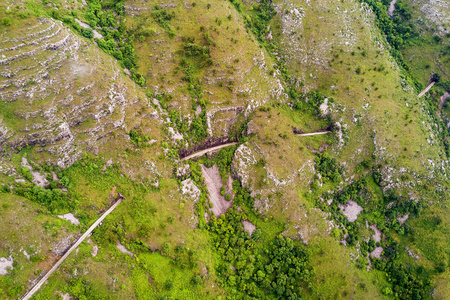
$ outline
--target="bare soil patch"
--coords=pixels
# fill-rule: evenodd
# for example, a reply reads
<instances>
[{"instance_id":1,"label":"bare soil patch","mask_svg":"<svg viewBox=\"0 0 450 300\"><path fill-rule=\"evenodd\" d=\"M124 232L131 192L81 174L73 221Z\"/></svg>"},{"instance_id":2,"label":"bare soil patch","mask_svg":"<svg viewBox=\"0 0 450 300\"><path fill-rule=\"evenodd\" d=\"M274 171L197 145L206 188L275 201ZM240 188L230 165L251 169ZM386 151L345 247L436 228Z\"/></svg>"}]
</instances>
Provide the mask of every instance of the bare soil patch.
<instances>
[{"instance_id":1,"label":"bare soil patch","mask_svg":"<svg viewBox=\"0 0 450 300\"><path fill-rule=\"evenodd\" d=\"M1 257L0 260L0 275L5 275L9 272L8 271L13 269L13 261L14 261L12 256L10 256L7 258Z\"/></svg>"},{"instance_id":2,"label":"bare soil patch","mask_svg":"<svg viewBox=\"0 0 450 300\"><path fill-rule=\"evenodd\" d=\"M369 254L373 257L377 258L381 258L381 255L383 251L383 248L381 247L377 247Z\"/></svg>"},{"instance_id":3,"label":"bare soil patch","mask_svg":"<svg viewBox=\"0 0 450 300\"><path fill-rule=\"evenodd\" d=\"M78 219L71 213L69 213L62 215L58 215L59 218L63 219L68 221L74 225L80 225L80 223Z\"/></svg>"},{"instance_id":4,"label":"bare soil patch","mask_svg":"<svg viewBox=\"0 0 450 300\"><path fill-rule=\"evenodd\" d=\"M244 227L244 231L247 231L248 232L250 237L251 237L253 232L256 230L256 226L250 222L246 220L242 221L242 223Z\"/></svg>"},{"instance_id":5,"label":"bare soil patch","mask_svg":"<svg viewBox=\"0 0 450 300\"><path fill-rule=\"evenodd\" d=\"M358 205L355 201L351 200L348 200L346 205L339 204L339 207L350 222L354 222L357 218L359 214L363 209L362 207Z\"/></svg>"},{"instance_id":6,"label":"bare soil patch","mask_svg":"<svg viewBox=\"0 0 450 300\"><path fill-rule=\"evenodd\" d=\"M117 246L117 247L122 253L130 255L132 258L134 255L134 253L133 253L127 249L126 250L125 246L118 241Z\"/></svg>"},{"instance_id":7,"label":"bare soil patch","mask_svg":"<svg viewBox=\"0 0 450 300\"><path fill-rule=\"evenodd\" d=\"M409 213L407 213L407 214L401 217L397 217L397 220L402 224L404 224L407 220L409 217Z\"/></svg>"},{"instance_id":8,"label":"bare soil patch","mask_svg":"<svg viewBox=\"0 0 450 300\"><path fill-rule=\"evenodd\" d=\"M374 242L380 242L381 240L382 233L381 232L377 227L376 225L373 225L369 227L374 230L375 234L371 237L376 241Z\"/></svg>"},{"instance_id":9,"label":"bare soil patch","mask_svg":"<svg viewBox=\"0 0 450 300\"><path fill-rule=\"evenodd\" d=\"M220 192L222 185L222 180L218 168L215 164L212 168L207 168L203 165L201 165L202 169L203 176L210 196L210 200L213 205L214 206L210 209L217 218L222 214L226 212L232 205L232 200L228 201L224 199L226 198L220 194Z\"/></svg>"}]
</instances>

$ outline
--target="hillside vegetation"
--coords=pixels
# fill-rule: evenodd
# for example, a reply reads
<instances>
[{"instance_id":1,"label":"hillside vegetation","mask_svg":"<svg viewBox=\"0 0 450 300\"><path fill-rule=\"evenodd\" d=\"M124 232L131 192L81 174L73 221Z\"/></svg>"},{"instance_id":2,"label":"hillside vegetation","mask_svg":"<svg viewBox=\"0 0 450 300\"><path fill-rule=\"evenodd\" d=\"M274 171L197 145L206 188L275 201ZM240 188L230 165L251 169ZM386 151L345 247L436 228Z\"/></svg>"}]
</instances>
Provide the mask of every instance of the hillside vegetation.
<instances>
[{"instance_id":1,"label":"hillside vegetation","mask_svg":"<svg viewBox=\"0 0 450 300\"><path fill-rule=\"evenodd\" d=\"M72 253L32 299L444 299L449 299L450 230L448 162L450 153L448 97L448 6L443 2L398 0L390 11L388 1L356 0L334 1L267 0L255 1L133 1L125 0L36 1L0 0L0 224L0 299L20 299L113 202L119 192L125 199L86 240ZM222 145L229 146L189 160L188 155ZM421 98L416 95L432 81L434 87Z\"/></svg>"}]
</instances>

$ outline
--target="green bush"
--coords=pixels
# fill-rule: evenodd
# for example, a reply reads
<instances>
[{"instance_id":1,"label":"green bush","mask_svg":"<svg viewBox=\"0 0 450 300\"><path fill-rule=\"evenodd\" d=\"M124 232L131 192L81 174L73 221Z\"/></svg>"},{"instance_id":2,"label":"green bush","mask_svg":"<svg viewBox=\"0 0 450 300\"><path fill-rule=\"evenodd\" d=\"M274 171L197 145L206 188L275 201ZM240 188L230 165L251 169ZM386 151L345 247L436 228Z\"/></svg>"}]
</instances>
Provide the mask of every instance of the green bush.
<instances>
[{"instance_id":1,"label":"green bush","mask_svg":"<svg viewBox=\"0 0 450 300\"><path fill-rule=\"evenodd\" d=\"M2 24L6 26L10 26L11 24L11 19L7 17L6 17L2 19Z\"/></svg>"},{"instance_id":2,"label":"green bush","mask_svg":"<svg viewBox=\"0 0 450 300\"><path fill-rule=\"evenodd\" d=\"M299 242L280 235L269 241L259 240L261 236L261 231L255 231L250 239L248 233L244 232L242 222L245 216L233 210L228 212L219 219L213 217L207 227L212 234L213 239L216 250L224 260L218 263L216 273L225 288L235 295L235 299L243 299L247 297L254 299L301 299L305 288L313 276L313 271L309 264L309 253L306 247ZM230 275L230 264L236 269Z\"/></svg>"},{"instance_id":3,"label":"green bush","mask_svg":"<svg viewBox=\"0 0 450 300\"><path fill-rule=\"evenodd\" d=\"M10 193L11 191L10 186L8 184L4 184L3 186L2 184L2 191L5 193Z\"/></svg>"},{"instance_id":4,"label":"green bush","mask_svg":"<svg viewBox=\"0 0 450 300\"><path fill-rule=\"evenodd\" d=\"M316 168L319 172L324 180L326 179L330 179L331 181L336 182L341 174L343 173L343 168L339 166L334 158L330 157L326 154L319 153L315 159L316 164Z\"/></svg>"},{"instance_id":5,"label":"green bush","mask_svg":"<svg viewBox=\"0 0 450 300\"><path fill-rule=\"evenodd\" d=\"M82 28L81 32L83 36L90 39L93 38L93 30L90 28Z\"/></svg>"},{"instance_id":6,"label":"green bush","mask_svg":"<svg viewBox=\"0 0 450 300\"><path fill-rule=\"evenodd\" d=\"M24 167L21 170L21 172L25 178L26 179L29 181L32 181L33 179L33 177L30 170L28 168Z\"/></svg>"}]
</instances>

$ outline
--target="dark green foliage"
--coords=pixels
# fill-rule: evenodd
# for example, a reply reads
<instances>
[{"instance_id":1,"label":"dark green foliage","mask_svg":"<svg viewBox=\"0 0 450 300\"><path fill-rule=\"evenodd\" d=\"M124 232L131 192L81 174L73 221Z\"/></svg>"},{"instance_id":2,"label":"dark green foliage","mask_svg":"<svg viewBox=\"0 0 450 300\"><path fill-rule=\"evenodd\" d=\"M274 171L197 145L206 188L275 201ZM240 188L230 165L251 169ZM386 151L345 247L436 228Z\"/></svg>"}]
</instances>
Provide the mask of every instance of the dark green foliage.
<instances>
[{"instance_id":1,"label":"dark green foliage","mask_svg":"<svg viewBox=\"0 0 450 300\"><path fill-rule=\"evenodd\" d=\"M155 5L154 10L152 14L152 16L159 25L168 30L170 30L170 22L174 17L175 19L175 14L174 12L170 13L168 13L166 9L163 9L161 8L157 5Z\"/></svg>"},{"instance_id":2,"label":"dark green foliage","mask_svg":"<svg viewBox=\"0 0 450 300\"><path fill-rule=\"evenodd\" d=\"M99 47L109 54L113 55L116 59L120 61L122 66L130 70L132 79L141 86L145 86L145 78L137 70L137 59L134 48L135 32L140 32L141 28L133 29L127 30L123 19L124 11L123 3L120 1L108 1L93 0L88 1L89 7L85 14L85 18L88 20L91 27L101 26L101 33L104 37L96 40ZM82 33L82 35L89 38L93 37L92 29L88 28L81 28L78 23L73 22L73 27Z\"/></svg>"},{"instance_id":3,"label":"dark green foliage","mask_svg":"<svg viewBox=\"0 0 450 300\"><path fill-rule=\"evenodd\" d=\"M300 299L307 284L312 278L314 273L309 264L309 253L306 247L297 241L280 235L269 242L258 241L261 235L260 231L254 237L250 238L247 233L243 231L243 227L241 223L244 219L243 215L233 210L217 219L213 217L207 227L213 235L215 247L224 261L217 266L217 273L222 286L226 288L232 296L239 300L248 297L259 299L273 298L284 299ZM234 267L235 271L230 270L230 265Z\"/></svg>"},{"instance_id":4,"label":"dark green foliage","mask_svg":"<svg viewBox=\"0 0 450 300\"><path fill-rule=\"evenodd\" d=\"M397 296L398 299L427 299L430 291L430 279L428 275L419 269L424 267L415 267L402 263L395 259L397 251L397 245L393 244L387 251L391 259L386 262L381 259L372 258L374 267L385 272L389 281L393 283L393 291Z\"/></svg>"},{"instance_id":5,"label":"dark green foliage","mask_svg":"<svg viewBox=\"0 0 450 300\"><path fill-rule=\"evenodd\" d=\"M90 28L82 28L81 32L83 36L90 39L93 38L93 30Z\"/></svg>"},{"instance_id":6,"label":"dark green foliage","mask_svg":"<svg viewBox=\"0 0 450 300\"><path fill-rule=\"evenodd\" d=\"M289 91L290 96L293 100L293 107L294 109L306 112L310 112L314 113L318 115L321 114L320 105L324 103L325 99L328 99L328 103L332 104L335 100L331 97L327 97L318 91L316 90L310 92L305 95L300 94L296 91L293 85Z\"/></svg>"},{"instance_id":7,"label":"dark green foliage","mask_svg":"<svg viewBox=\"0 0 450 300\"><path fill-rule=\"evenodd\" d=\"M67 290L64 292L69 292L71 296L72 295L78 299L91 299L95 300L99 299L109 299L108 295L102 294L98 294L101 292L98 290L96 290L91 282L85 279L81 278L78 277L69 281L69 283L66 287Z\"/></svg>"},{"instance_id":8,"label":"dark green foliage","mask_svg":"<svg viewBox=\"0 0 450 300\"><path fill-rule=\"evenodd\" d=\"M142 146L146 144L144 143L150 141L150 137L147 135L143 135L141 131L135 129L131 129L129 133L130 139L134 144L138 146Z\"/></svg>"},{"instance_id":9,"label":"dark green foliage","mask_svg":"<svg viewBox=\"0 0 450 300\"><path fill-rule=\"evenodd\" d=\"M180 116L179 112L169 112L172 122L181 133L186 133L189 137L189 142L195 144L202 141L207 137L206 112L206 102L202 98L203 96L202 91L201 82L197 75L200 69L214 64L210 54L211 50L208 45L213 44L212 40L209 35L205 35L204 45L194 44L195 38L191 37L183 37L182 39L184 43L182 50L178 51L178 53L181 57L180 62L181 71L185 74L181 79L187 83L187 88L192 100L192 113L197 116L192 121L189 128L188 128L185 120ZM197 115L196 111L199 106L201 108L201 112Z\"/></svg>"},{"instance_id":10,"label":"dark green foliage","mask_svg":"<svg viewBox=\"0 0 450 300\"><path fill-rule=\"evenodd\" d=\"M324 201L317 200L316 204L323 210L330 213L335 221L339 224L342 224L349 234L346 239L348 246L354 246L359 242L361 254L365 256L375 248L375 241L371 239L367 242L361 238L361 230L363 230L365 221L376 222L377 227L385 234L381 245L384 249L384 257L380 259L375 258L371 258L375 268L385 272L389 280L393 285L393 294L397 293L400 299L413 299L415 294L420 299L426 298L430 288L429 273L417 272L413 266L405 266L400 260L398 256L399 251L403 251L391 237L390 231L394 231L400 235L410 235L410 230L408 226L402 226L397 219L398 216L402 216L408 213L412 216L418 216L423 208L423 201L416 202L404 197L397 196L390 190L385 193L378 204L371 203L372 199L365 196L369 194L367 185L370 177L353 183L334 193L324 193L320 196ZM355 222L349 222L345 216L341 213L337 203L345 205L349 199L357 202L360 206L364 207L364 211ZM434 224L432 220L427 220L428 226L439 223L439 219L435 218ZM356 262L356 265L361 268L366 264L362 260ZM326 204L329 199L335 200L329 205ZM374 170L380 169L378 165ZM373 178L379 177L373 174ZM420 227L426 227L425 223Z\"/></svg>"},{"instance_id":11,"label":"dark green foliage","mask_svg":"<svg viewBox=\"0 0 450 300\"><path fill-rule=\"evenodd\" d=\"M72 24L74 22L74 18L71 16L64 16L63 18L63 22L67 24Z\"/></svg>"},{"instance_id":12,"label":"dark green foliage","mask_svg":"<svg viewBox=\"0 0 450 300\"><path fill-rule=\"evenodd\" d=\"M1 192L7 193L11 193L11 190L9 185L7 184L3 184L1 188Z\"/></svg>"},{"instance_id":13,"label":"dark green foliage","mask_svg":"<svg viewBox=\"0 0 450 300\"><path fill-rule=\"evenodd\" d=\"M411 69L410 68L404 59L400 51L405 45L409 45L417 43L420 38L418 32L414 29L414 25L408 21L411 19L411 15L404 5L403 7L400 3L396 4L396 9L394 12L394 18L390 18L387 14L387 7L389 3L385 4L375 0L359 0L368 4L374 12L377 20L377 25L386 36L387 40L392 47L390 51L391 54L400 66L407 72ZM420 84L412 78L411 78L417 89L420 89Z\"/></svg>"},{"instance_id":14,"label":"dark green foliage","mask_svg":"<svg viewBox=\"0 0 450 300\"><path fill-rule=\"evenodd\" d=\"M318 170L322 177L324 181L327 179L332 180L330 181L336 182L339 178L339 176L343 173L343 169L337 163L335 159L329 156L325 153L319 153L315 159L316 165L316 169Z\"/></svg>"},{"instance_id":15,"label":"dark green foliage","mask_svg":"<svg viewBox=\"0 0 450 300\"><path fill-rule=\"evenodd\" d=\"M237 146L229 146L231 147L227 147L220 149L219 153L212 159L204 159L204 164L208 167L212 167L214 164L218 166L219 170L219 172L222 178L226 178L228 176L227 174L231 172L231 164L234 154L234 153L237 148Z\"/></svg>"},{"instance_id":16,"label":"dark green foliage","mask_svg":"<svg viewBox=\"0 0 450 300\"><path fill-rule=\"evenodd\" d=\"M19 195L41 204L47 208L53 213L55 213L59 210L67 209L72 210L76 208L77 204L76 200L72 199L66 194L61 191L62 190L56 189L51 190L49 189L45 189L39 186L33 186L32 188L28 188L19 187L14 189L15 194Z\"/></svg>"},{"instance_id":17,"label":"dark green foliage","mask_svg":"<svg viewBox=\"0 0 450 300\"><path fill-rule=\"evenodd\" d=\"M7 17L6 17L2 19L2 24L6 26L10 26L11 24L11 19Z\"/></svg>"},{"instance_id":18,"label":"dark green foliage","mask_svg":"<svg viewBox=\"0 0 450 300\"><path fill-rule=\"evenodd\" d=\"M29 181L32 181L33 179L33 177L30 170L28 168L24 167L21 170L21 172L25 178L26 179Z\"/></svg>"}]
</instances>

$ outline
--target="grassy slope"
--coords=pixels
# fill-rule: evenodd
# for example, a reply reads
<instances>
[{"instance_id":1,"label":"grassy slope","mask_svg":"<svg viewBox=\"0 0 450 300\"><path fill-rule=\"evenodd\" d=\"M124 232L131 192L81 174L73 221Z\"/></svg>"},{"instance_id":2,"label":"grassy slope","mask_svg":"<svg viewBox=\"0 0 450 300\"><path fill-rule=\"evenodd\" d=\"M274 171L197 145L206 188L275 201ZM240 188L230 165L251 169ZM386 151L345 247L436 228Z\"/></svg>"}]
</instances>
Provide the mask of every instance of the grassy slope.
<instances>
[{"instance_id":1,"label":"grassy slope","mask_svg":"<svg viewBox=\"0 0 450 300\"><path fill-rule=\"evenodd\" d=\"M4 298L11 296L18 292L22 291L28 283L30 279L44 271L48 271L53 262L51 252L53 246L61 239L78 232L80 229L66 221L50 214L38 204L32 203L26 199L15 195L9 195L2 193L0 199L0 217L2 221L2 225L0 228L0 257L7 257L11 256L14 260L13 269L8 275L0 277L0 296ZM9 294L14 289L15 293ZM24 253L31 257L27 258Z\"/></svg>"},{"instance_id":2,"label":"grassy slope","mask_svg":"<svg viewBox=\"0 0 450 300\"><path fill-rule=\"evenodd\" d=\"M267 52L259 47L252 34L247 33L244 24L243 17L239 15L229 2L219 2L197 1L195 6L181 1L176 1L168 7L164 7L168 13L175 13L175 18L168 22L177 35L170 37L167 31L151 17L156 2L139 2L126 2L125 4L142 10L133 17L127 17L127 23L134 27L141 27L145 29L153 29L157 32L140 42L137 38L135 44L136 52L139 58L139 71L144 74L147 80L147 91L152 92L169 92L175 96L169 103L169 109L181 110L184 116L193 119L192 102L188 94L187 83L182 80L183 72L180 68L180 60L184 57L180 53L184 44L181 38L190 37L195 38L194 43L200 45L207 45L203 36L207 32L215 45L210 46L213 65L201 68L196 68L195 73L200 80L203 91L202 99L207 101L206 109L211 118L212 134L217 135L222 135L228 131L230 126L234 124L233 118L238 114L233 111L226 111L227 108L252 108L278 97L279 83L277 79L269 75L272 65ZM207 7L208 2L212 7Z\"/></svg>"},{"instance_id":3,"label":"grassy slope","mask_svg":"<svg viewBox=\"0 0 450 300\"><path fill-rule=\"evenodd\" d=\"M443 174L426 163L427 159L438 162L445 158L441 142L436 136L437 132L426 125L431 120L409 83L402 79L402 71L398 68L386 49L388 47L373 23L373 17L364 11L358 3L353 1L342 3L319 2L314 5L295 1L276 1L277 15L272 22L273 36L286 56L287 66L291 74L304 84L303 91L317 88L325 94L335 97L336 102L332 116L342 124L347 124L348 128L344 137L346 142L342 148L336 147L336 141L331 149L338 161L345 164L345 178L357 179L369 171L357 172L354 167L363 160L372 160L392 169L385 171L385 188L398 187L397 192L425 199L436 208L427 209L421 218L426 220L421 225L418 219L408 221L411 227L422 233L434 214L445 220L447 213L446 197L434 195L427 186L435 180L445 187L447 185ZM310 138L319 140L311 142L304 137L298 146L298 138L291 133L290 126L302 127L301 121L294 122L282 109L266 113L258 112L252 122L256 128L257 136L248 143L257 161L262 157L267 161L263 170L256 166L250 170L249 186L258 194L262 195L262 203L270 206L268 214L290 221L289 232L294 236L303 236L312 241L321 239L310 232L320 232L325 225L317 212L308 212L308 200L303 196L308 187L307 182L312 179L312 172L304 178L295 175L297 170L308 168L305 162L313 157L309 150L315 142L317 146L331 142L321 137ZM414 242L403 237L397 237L401 244L429 254L423 256L419 263L431 268L448 259L448 253L442 243L427 244L427 238L415 234ZM279 180L293 179L299 190L297 196L291 189L289 184L276 195L272 194L275 182L267 179L267 170L271 170ZM420 175L427 183L412 190L407 182L395 181L405 172L416 178ZM354 273L356 269L340 270L348 276L365 281L371 275ZM443 221L437 232L445 244L448 240L448 227ZM334 266L321 265L320 255L315 257L317 268L325 274L329 273ZM332 282L326 282L318 289L329 295L337 291L331 289ZM343 250L341 246L331 243L330 251L324 254L329 257ZM341 293L351 292L355 285L346 287L343 283ZM434 277L442 284L445 274ZM279 133L288 133L286 138L276 137ZM308 123L309 117L301 114L304 123ZM306 212L308 217L306 222L300 220ZM384 279L380 279L380 286L386 284ZM326 190L332 187L327 185L321 190ZM436 258L436 253L441 253L442 257ZM410 257L402 257L406 261L410 261Z\"/></svg>"},{"instance_id":4,"label":"grassy slope","mask_svg":"<svg viewBox=\"0 0 450 300\"><path fill-rule=\"evenodd\" d=\"M449 38L443 30L446 28L448 33L448 22L446 25L445 21L448 17L448 4L442 3L431 3L424 1L401 1L401 5L406 5L412 16L411 20L420 34L422 40L415 45L408 46L402 51L405 59L411 67L411 73L419 82L425 86L428 82L431 75L436 72L441 75L442 80L448 81L450 78L450 71L449 66L450 60L448 48L449 46ZM440 36L442 40L438 41L432 37L436 35ZM434 13L438 13L439 17L435 16Z\"/></svg>"}]
</instances>

